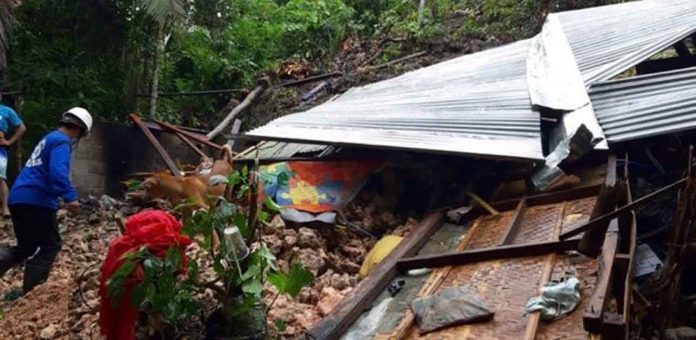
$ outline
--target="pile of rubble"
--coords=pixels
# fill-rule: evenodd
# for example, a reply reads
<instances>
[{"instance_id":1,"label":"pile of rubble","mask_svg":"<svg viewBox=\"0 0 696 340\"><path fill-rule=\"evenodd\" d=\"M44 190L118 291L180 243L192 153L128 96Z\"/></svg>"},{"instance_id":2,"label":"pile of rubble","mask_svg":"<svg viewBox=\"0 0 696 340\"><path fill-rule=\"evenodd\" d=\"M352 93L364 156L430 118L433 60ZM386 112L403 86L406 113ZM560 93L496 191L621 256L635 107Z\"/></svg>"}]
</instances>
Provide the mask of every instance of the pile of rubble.
<instances>
[{"instance_id":1,"label":"pile of rubble","mask_svg":"<svg viewBox=\"0 0 696 340\"><path fill-rule=\"evenodd\" d=\"M37 287L23 298L13 301L3 299L6 292L21 288L23 267L13 268L0 279L0 339L52 338L94 338L99 332L97 323L99 302L98 289L101 264L108 250L109 241L120 235L114 218L130 216L141 208L105 197L98 200L93 198L83 201L81 213L71 217L64 211L59 211L59 220L63 244L48 282ZM377 240L347 227L326 225L287 225L277 216L264 231L263 240L277 257L280 269L288 270L291 264L299 262L316 275L312 287L305 287L296 299L285 296L278 296L269 313L268 323L271 333L293 338L311 327L330 311L360 280L358 273L365 255ZM347 208L347 216L357 216L361 214L374 220L366 229L381 233L388 231L402 235L418 222L414 219L397 217L390 213L380 211L374 204L375 195L363 195L371 200L358 199ZM0 246L11 246L14 241L11 223L7 221L0 228ZM207 268L207 255L196 243L186 251L190 257L197 259L201 268ZM212 295L205 293L196 297L206 308L200 312L208 316L216 307ZM274 288L267 284L264 290L265 305L270 305L277 294ZM188 328L198 330L185 333L201 336L202 320L195 319ZM281 319L286 326L280 332L277 326ZM203 276L214 274L211 272L201 272ZM148 331L141 327L139 333Z\"/></svg>"},{"instance_id":2,"label":"pile of rubble","mask_svg":"<svg viewBox=\"0 0 696 340\"><path fill-rule=\"evenodd\" d=\"M105 196L101 200L91 199L83 201L82 212L76 216L68 216L65 211L59 211L59 223L64 246L57 259L48 282L37 287L23 298L13 301L4 300L4 295L14 289L21 289L23 267L13 268L0 279L0 316L0 339L15 339L92 338L97 336L98 283L100 265L107 252L109 240L118 235L118 228L111 218L115 215L127 215L135 212L137 208L126 206ZM0 246L11 246L14 242L11 223L5 221L0 228Z\"/></svg>"},{"instance_id":3,"label":"pile of rubble","mask_svg":"<svg viewBox=\"0 0 696 340\"><path fill-rule=\"evenodd\" d=\"M292 338L302 334L316 324L322 317L326 316L361 279L358 274L365 256L378 240L347 227L324 225L314 227L285 225L281 219L277 218L272 221L271 227L265 229L265 234L262 238L277 258L279 267L286 271L292 263L299 262L314 274L315 280L311 287L304 287L295 301L287 296L279 296L269 313L269 327L273 333ZM380 196L373 194L364 194L349 205L346 213L348 217L363 215L370 224L358 219L358 223L371 232L388 233L403 236L419 222L412 218L398 218L392 212L381 211L374 203L384 199ZM264 294L267 306L275 298L276 290L267 284ZM277 320L282 320L285 325L283 331L278 331Z\"/></svg>"}]
</instances>

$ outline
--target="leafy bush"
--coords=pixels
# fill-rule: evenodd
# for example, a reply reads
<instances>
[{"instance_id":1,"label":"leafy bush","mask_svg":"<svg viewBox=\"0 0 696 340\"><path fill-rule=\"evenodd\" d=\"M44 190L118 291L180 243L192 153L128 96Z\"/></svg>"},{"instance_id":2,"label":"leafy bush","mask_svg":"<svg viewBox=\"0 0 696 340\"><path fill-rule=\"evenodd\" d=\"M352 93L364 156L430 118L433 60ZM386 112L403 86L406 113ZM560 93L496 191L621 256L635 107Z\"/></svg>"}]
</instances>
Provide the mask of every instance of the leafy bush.
<instances>
[{"instance_id":1,"label":"leafy bush","mask_svg":"<svg viewBox=\"0 0 696 340\"><path fill-rule=\"evenodd\" d=\"M176 247L169 248L164 258L156 257L145 248L127 255L119 268L109 281L107 286L111 301L118 301L125 292L126 283L134 277L142 278L135 286L130 296L132 303L142 311L161 316L164 321L175 324L197 313L198 307L192 296L206 289L212 290L223 311L229 313L228 318L233 319L248 312L252 308L261 303L263 286L266 280L278 289L278 294L286 294L295 297L304 286L311 284L314 276L300 264L294 264L286 274L276 267L276 259L261 239L258 229L267 224L271 213L278 212L279 207L268 198L263 204L258 204L256 174L244 168L240 171L235 171L223 181L231 188L236 188L233 197L211 197L212 208L208 211L201 211L184 220L183 233L192 236L202 233L203 239L199 244L209 255L216 278L209 282L201 282L197 261L190 260L185 268ZM253 248L245 259L237 258L234 245L228 244L222 232L230 226L236 226L247 243ZM218 235L220 242L219 247L213 247L213 235ZM246 208L240 202L250 203Z\"/></svg>"}]
</instances>

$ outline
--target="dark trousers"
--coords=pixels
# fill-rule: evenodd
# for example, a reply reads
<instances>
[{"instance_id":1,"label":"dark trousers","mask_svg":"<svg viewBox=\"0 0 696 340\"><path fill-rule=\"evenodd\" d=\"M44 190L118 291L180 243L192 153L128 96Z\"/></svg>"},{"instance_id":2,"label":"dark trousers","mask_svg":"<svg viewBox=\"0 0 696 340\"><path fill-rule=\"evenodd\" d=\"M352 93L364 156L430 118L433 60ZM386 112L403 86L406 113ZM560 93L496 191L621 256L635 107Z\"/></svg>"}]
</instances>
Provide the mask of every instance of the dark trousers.
<instances>
[{"instance_id":1,"label":"dark trousers","mask_svg":"<svg viewBox=\"0 0 696 340\"><path fill-rule=\"evenodd\" d=\"M23 286L24 293L28 292L37 285L46 281L56 257L62 246L56 218L56 210L50 208L21 204L10 206L14 230L18 242L15 247L0 249L0 276L4 275L9 269L21 263L34 254L34 256L25 263Z\"/></svg>"}]
</instances>

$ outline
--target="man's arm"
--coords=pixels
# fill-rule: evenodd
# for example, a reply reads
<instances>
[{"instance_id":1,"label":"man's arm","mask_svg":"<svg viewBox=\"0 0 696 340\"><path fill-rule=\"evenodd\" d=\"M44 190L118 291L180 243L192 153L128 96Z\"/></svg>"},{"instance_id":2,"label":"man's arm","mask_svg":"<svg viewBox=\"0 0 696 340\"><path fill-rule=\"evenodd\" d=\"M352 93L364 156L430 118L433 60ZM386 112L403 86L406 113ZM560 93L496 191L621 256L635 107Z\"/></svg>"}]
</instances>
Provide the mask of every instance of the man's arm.
<instances>
[{"instance_id":1,"label":"man's arm","mask_svg":"<svg viewBox=\"0 0 696 340\"><path fill-rule=\"evenodd\" d=\"M20 124L14 131L10 139L6 139L3 144L7 146L9 146L17 142L25 133L27 129L25 125L21 122Z\"/></svg>"},{"instance_id":2,"label":"man's arm","mask_svg":"<svg viewBox=\"0 0 696 340\"><path fill-rule=\"evenodd\" d=\"M70 161L71 147L69 143L62 143L54 148L51 152L50 159L49 174L51 186L55 194L63 198L64 202L69 203L77 201L77 194L70 180Z\"/></svg>"}]
</instances>

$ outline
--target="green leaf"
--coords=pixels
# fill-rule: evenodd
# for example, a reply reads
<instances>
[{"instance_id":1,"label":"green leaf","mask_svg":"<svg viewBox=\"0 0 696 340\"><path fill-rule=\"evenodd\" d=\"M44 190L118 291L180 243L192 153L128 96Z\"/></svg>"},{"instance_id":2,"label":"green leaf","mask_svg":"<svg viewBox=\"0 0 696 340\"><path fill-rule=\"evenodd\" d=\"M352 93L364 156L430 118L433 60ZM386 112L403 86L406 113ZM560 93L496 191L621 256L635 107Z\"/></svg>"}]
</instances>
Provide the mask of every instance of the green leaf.
<instances>
[{"instance_id":1,"label":"green leaf","mask_svg":"<svg viewBox=\"0 0 696 340\"><path fill-rule=\"evenodd\" d=\"M241 280L244 281L248 280L260 274L261 272L259 266L255 265L251 265L246 272L242 275Z\"/></svg>"},{"instance_id":2,"label":"green leaf","mask_svg":"<svg viewBox=\"0 0 696 340\"><path fill-rule=\"evenodd\" d=\"M280 293L285 293L287 288L287 280L286 276L281 273L271 272L270 271L267 275L267 279L273 286L277 288Z\"/></svg>"},{"instance_id":3,"label":"green leaf","mask_svg":"<svg viewBox=\"0 0 696 340\"><path fill-rule=\"evenodd\" d=\"M286 329L286 321L283 319L276 319L275 324L279 332L283 333Z\"/></svg>"},{"instance_id":4,"label":"green leaf","mask_svg":"<svg viewBox=\"0 0 696 340\"><path fill-rule=\"evenodd\" d=\"M287 276L287 281L286 292L294 298L299 293L302 288L311 284L314 278L312 273L305 268L301 265L295 262L292 266Z\"/></svg>"},{"instance_id":5,"label":"green leaf","mask_svg":"<svg viewBox=\"0 0 696 340\"><path fill-rule=\"evenodd\" d=\"M263 286L260 281L256 280L246 281L242 286L242 290L244 293L251 294L258 294L262 292Z\"/></svg>"},{"instance_id":6,"label":"green leaf","mask_svg":"<svg viewBox=\"0 0 696 340\"><path fill-rule=\"evenodd\" d=\"M267 209L274 212L278 212L283 208L280 206L269 197L266 197L264 201L264 203Z\"/></svg>"},{"instance_id":7,"label":"green leaf","mask_svg":"<svg viewBox=\"0 0 696 340\"><path fill-rule=\"evenodd\" d=\"M252 295L246 295L244 300L242 304L238 306L237 307L233 312L233 315L236 316L243 314L247 312L256 304L258 300L257 300L256 296Z\"/></svg>"}]
</instances>

